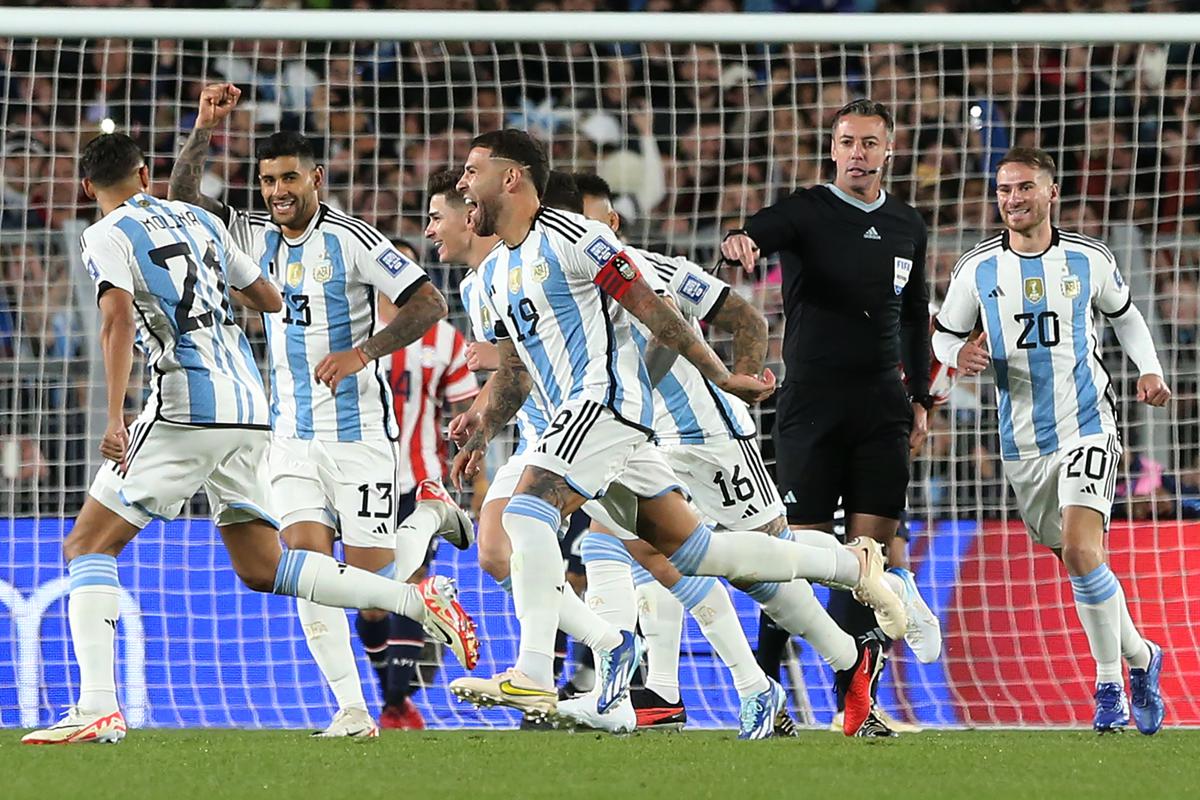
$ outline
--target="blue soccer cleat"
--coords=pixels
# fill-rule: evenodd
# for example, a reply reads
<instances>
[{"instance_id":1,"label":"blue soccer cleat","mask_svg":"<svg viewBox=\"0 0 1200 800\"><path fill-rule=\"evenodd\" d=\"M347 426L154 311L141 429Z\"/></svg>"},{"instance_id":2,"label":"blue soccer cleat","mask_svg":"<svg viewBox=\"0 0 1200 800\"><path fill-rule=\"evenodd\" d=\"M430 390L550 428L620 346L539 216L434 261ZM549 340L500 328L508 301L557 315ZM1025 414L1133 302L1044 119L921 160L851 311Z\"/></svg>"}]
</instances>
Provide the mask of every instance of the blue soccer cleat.
<instances>
[{"instance_id":1,"label":"blue soccer cleat","mask_svg":"<svg viewBox=\"0 0 1200 800\"><path fill-rule=\"evenodd\" d=\"M776 726L781 715L786 716L786 694L780 685L768 676L768 688L762 692L742 698L740 714L740 727L738 739L747 740L756 740L769 738L776 734Z\"/></svg>"},{"instance_id":2,"label":"blue soccer cleat","mask_svg":"<svg viewBox=\"0 0 1200 800\"><path fill-rule=\"evenodd\" d=\"M600 654L600 659L597 665L597 678L599 689L596 708L598 714L604 714L627 695L632 678L640 664L642 653L641 640L629 631L621 631L622 642L611 650Z\"/></svg>"},{"instance_id":3,"label":"blue soccer cleat","mask_svg":"<svg viewBox=\"0 0 1200 800\"><path fill-rule=\"evenodd\" d=\"M1162 726L1165 715L1165 706L1159 689L1159 685L1163 662L1162 648L1146 639L1151 654L1150 660L1146 669L1130 669L1130 680L1132 699L1131 709L1133 718L1138 729L1142 734L1152 735L1159 731Z\"/></svg>"},{"instance_id":4,"label":"blue soccer cleat","mask_svg":"<svg viewBox=\"0 0 1200 800\"><path fill-rule=\"evenodd\" d=\"M1094 696L1096 705L1093 727L1096 732L1101 733L1122 731L1129 724L1129 706L1122 684L1113 682L1098 683Z\"/></svg>"}]
</instances>

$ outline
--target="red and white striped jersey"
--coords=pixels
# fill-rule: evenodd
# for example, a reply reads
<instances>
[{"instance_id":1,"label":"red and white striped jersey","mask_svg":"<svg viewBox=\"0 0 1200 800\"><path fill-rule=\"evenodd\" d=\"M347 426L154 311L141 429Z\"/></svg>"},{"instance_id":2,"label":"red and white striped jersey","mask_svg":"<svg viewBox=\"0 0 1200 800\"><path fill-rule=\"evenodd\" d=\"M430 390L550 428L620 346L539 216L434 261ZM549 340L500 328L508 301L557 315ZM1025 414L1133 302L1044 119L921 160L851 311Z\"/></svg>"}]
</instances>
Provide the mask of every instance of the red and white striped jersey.
<instances>
[{"instance_id":1,"label":"red and white striped jersey","mask_svg":"<svg viewBox=\"0 0 1200 800\"><path fill-rule=\"evenodd\" d=\"M464 336L448 322L441 320L427 331L422 338L392 354L389 377L400 436L398 444L397 490L402 493L410 492L425 478L444 479L447 452L442 430L446 421L443 412L448 405L474 397L480 391L476 377L467 367Z\"/></svg>"}]
</instances>

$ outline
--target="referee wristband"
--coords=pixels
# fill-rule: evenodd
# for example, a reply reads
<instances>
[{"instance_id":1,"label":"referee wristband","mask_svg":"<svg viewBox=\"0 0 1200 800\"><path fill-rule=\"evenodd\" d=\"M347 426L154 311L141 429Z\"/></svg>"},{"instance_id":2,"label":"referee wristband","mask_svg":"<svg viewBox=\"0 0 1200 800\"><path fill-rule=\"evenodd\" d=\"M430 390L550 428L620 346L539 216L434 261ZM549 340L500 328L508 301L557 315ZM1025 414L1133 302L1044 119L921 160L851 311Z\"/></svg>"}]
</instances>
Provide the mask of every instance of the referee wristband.
<instances>
[{"instance_id":1,"label":"referee wristband","mask_svg":"<svg viewBox=\"0 0 1200 800\"><path fill-rule=\"evenodd\" d=\"M911 396L911 402L922 406L928 411L932 409L935 404L935 399L931 394L918 395Z\"/></svg>"}]
</instances>

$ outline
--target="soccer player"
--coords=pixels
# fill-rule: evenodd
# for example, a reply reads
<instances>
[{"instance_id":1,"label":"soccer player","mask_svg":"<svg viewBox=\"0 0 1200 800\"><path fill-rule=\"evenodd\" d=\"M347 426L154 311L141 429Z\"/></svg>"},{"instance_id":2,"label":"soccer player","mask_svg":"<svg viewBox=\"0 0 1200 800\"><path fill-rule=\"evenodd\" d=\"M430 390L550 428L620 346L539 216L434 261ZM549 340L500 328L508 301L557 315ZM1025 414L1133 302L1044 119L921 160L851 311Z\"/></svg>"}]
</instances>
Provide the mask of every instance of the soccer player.
<instances>
[{"instance_id":1,"label":"soccer player","mask_svg":"<svg viewBox=\"0 0 1200 800\"><path fill-rule=\"evenodd\" d=\"M149 173L139 146L123 133L99 136L85 147L80 162L85 194L96 200L104 217L82 234L83 260L95 283L101 319L100 337L106 375L108 423L99 448L109 463L100 468L63 549L70 581L68 616L81 679L78 701L56 725L24 736L30 745L121 741L127 732L115 691L114 641L119 612L120 587L116 557L151 519L173 519L200 488L204 488L235 573L253 590L288 595L329 606L382 609L419 615L430 614L418 589L334 561L329 555L301 550L281 551L265 463L270 437L268 402L249 345L231 310L229 288L249 308L269 313L282 309L281 293L261 276L258 265L237 248L222 222L206 210L180 202L162 201L148 194ZM127 431L123 411L136 341L145 352L154 376L144 409Z\"/></svg>"},{"instance_id":2,"label":"soccer player","mask_svg":"<svg viewBox=\"0 0 1200 800\"><path fill-rule=\"evenodd\" d=\"M1065 566L1096 667L1094 730L1101 733L1125 728L1130 716L1123 678L1122 655L1129 666L1135 725L1144 734L1157 733L1164 719L1164 704L1158 688L1163 659L1161 648L1140 635L1129 613L1122 587L1106 562L1104 546L1121 451L1111 380L1099 356L1094 311L1103 314L1139 371L1137 400L1159 408L1171 399L1148 327L1135 305L1111 251L1100 241L1052 226L1050 213L1059 195L1053 158L1041 149L1013 148L999 161L996 177L996 196L1005 231L983 241L959 260L935 323L934 351L940 362L956 365L960 375L977 375L991 365L996 386L1002 463L1032 541L1051 549ZM968 338L980 319L982 335Z\"/></svg>"},{"instance_id":3,"label":"soccer player","mask_svg":"<svg viewBox=\"0 0 1200 800\"><path fill-rule=\"evenodd\" d=\"M491 382L488 407L455 460L451 476L472 477L478 470L489 440L511 418L532 389L541 395L554 415L530 457L502 519L513 548L511 580L522 635L516 666L490 679L458 679L451 687L459 696L478 702L555 709L552 667L561 567L555 536L563 518L619 480L637 501L613 508L613 516L669 557L682 573L786 582L801 577L854 585L874 605L884 626L899 636L906 624L902 602L881 578L882 556L878 546L865 540L837 550L809 546L743 530L716 535L692 513L660 451L651 443L654 406L649 379L631 330L629 313L640 319L663 345L683 355L719 388L755 403L773 391L774 375L761 377L731 373L675 309L661 299L643 278L639 262L604 224L540 206L549 170L544 148L525 132L509 129L474 138L459 186L472 206L471 223L479 235L499 235L502 241L478 270L499 341L500 365ZM601 714L623 697L639 655L634 635L623 630L623 642L599 666ZM746 710L756 718L750 728L769 727L786 702L781 687L772 683Z\"/></svg>"},{"instance_id":4,"label":"soccer player","mask_svg":"<svg viewBox=\"0 0 1200 800\"><path fill-rule=\"evenodd\" d=\"M697 510L720 528L751 528L790 539L781 501L765 470L756 440L757 430L745 404L708 383L689 362L677 360L656 384L655 432L675 473L686 480ZM784 583L738 583L793 635L803 636L834 669L840 690L852 712L844 733L856 735L870 710L870 689L881 652L877 641L867 638L858 642L838 626L816 599L808 581ZM678 663L683 608L679 605L696 599L688 584L699 579L667 574L654 581L644 569L635 569L640 624L648 644L649 675L646 689L632 694L640 725L686 718L679 702ZM732 336L735 368L753 374L760 372L766 355L767 329L765 318L722 281L683 257L669 258L635 248L629 248L648 262L687 317L702 319ZM599 175L576 175L585 206L585 215L619 231L620 219L612 206L609 186ZM712 613L712 603L692 606L703 631ZM928 622L920 621L917 610L906 600L910 629L915 625L928 635ZM890 573L884 577L898 594L904 596L904 584ZM634 322L634 334L645 351L645 329ZM825 547L837 547L835 540L823 535L815 540ZM619 555L618 541L600 552Z\"/></svg>"},{"instance_id":5,"label":"soccer player","mask_svg":"<svg viewBox=\"0 0 1200 800\"><path fill-rule=\"evenodd\" d=\"M283 294L284 312L266 317L271 371L273 439L269 459L273 490L282 514L283 536L289 548L329 554L340 534L346 563L390 577L395 576L396 426L390 388L377 360L413 343L448 312L445 300L421 269L367 223L336 211L319 200L325 172L315 161L311 144L300 134L280 131L259 142L257 152L260 191L270 214L245 216L199 194L195 179L201 173L211 131L236 105L240 92L230 84L218 84L204 89L195 128L172 171L173 195L201 203L246 233L248 251ZM296 605L310 649L340 708L331 725L317 736L373 737L379 730L367 710L349 637L349 623L342 610L302 601ZM430 633L449 646L468 670L474 667L479 652L473 623L454 599L453 585L442 576L421 582L425 603L402 612L406 617L437 621ZM462 512L445 496L427 501L441 509L441 529L451 533L462 529ZM401 311L381 330L377 323L377 295L386 295ZM363 616L384 618L386 610L371 610ZM437 611L424 616L425 605Z\"/></svg>"},{"instance_id":6,"label":"soccer player","mask_svg":"<svg viewBox=\"0 0 1200 800\"><path fill-rule=\"evenodd\" d=\"M882 188L882 177L891 156L894 121L885 105L860 98L839 109L832 122L830 157L837 167L834 182L802 189L749 217L742 230L731 231L721 245L723 257L752 271L760 256L779 252L783 268L785 382L777 399L775 442L777 479L790 523L807 542L816 530L832 534L840 497L845 508L847 537L868 536L886 547L894 541L906 505L910 458L924 443L927 411L932 402L927 383L929 358L928 293L925 274L926 227L916 210ZM840 626L855 636L878 635L872 613L846 593L833 590L828 607ZM910 601L916 602L916 583L906 569L893 572L905 583ZM899 365L911 379L907 390L901 380Z\"/></svg>"}]
</instances>

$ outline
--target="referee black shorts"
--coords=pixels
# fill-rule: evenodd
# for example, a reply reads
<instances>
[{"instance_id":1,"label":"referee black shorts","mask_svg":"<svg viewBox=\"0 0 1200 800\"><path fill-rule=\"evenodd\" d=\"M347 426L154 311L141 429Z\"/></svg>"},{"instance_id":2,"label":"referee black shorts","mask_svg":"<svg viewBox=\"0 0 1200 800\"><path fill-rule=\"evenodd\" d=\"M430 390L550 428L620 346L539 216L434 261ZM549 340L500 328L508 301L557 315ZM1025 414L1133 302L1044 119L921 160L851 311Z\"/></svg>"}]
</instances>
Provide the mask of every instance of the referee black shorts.
<instances>
[{"instance_id":1,"label":"referee black shorts","mask_svg":"<svg viewBox=\"0 0 1200 800\"><path fill-rule=\"evenodd\" d=\"M912 409L901 381L889 378L832 384L828 381L787 381L779 391L774 432L777 480L790 524L813 525L832 521L841 498L847 514L862 513L900 520L905 508L909 476L909 439L913 418Z\"/></svg>"}]
</instances>

